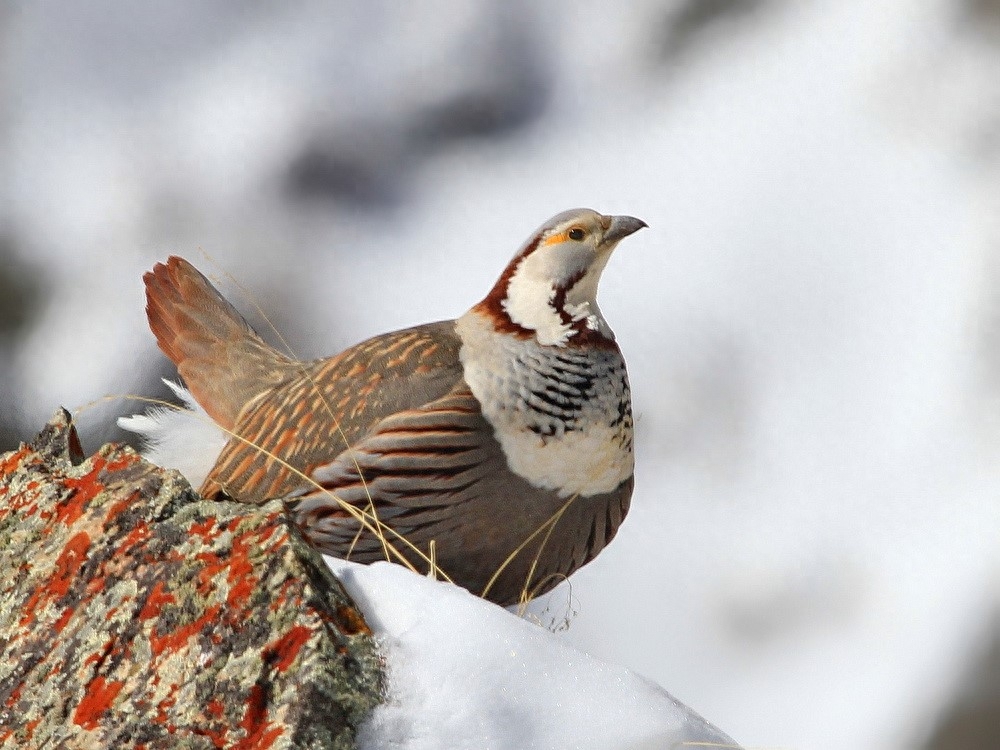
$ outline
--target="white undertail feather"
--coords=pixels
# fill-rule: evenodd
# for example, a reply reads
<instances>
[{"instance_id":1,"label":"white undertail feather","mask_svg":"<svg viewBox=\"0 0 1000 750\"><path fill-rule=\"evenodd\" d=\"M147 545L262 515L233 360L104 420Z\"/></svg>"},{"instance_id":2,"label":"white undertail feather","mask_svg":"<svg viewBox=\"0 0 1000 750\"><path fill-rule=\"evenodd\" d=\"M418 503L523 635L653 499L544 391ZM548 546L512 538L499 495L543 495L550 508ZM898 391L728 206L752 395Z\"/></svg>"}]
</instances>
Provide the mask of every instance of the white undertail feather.
<instances>
[{"instance_id":1,"label":"white undertail feather","mask_svg":"<svg viewBox=\"0 0 1000 750\"><path fill-rule=\"evenodd\" d=\"M155 406L144 413L118 419L119 427L142 436L144 442L143 457L156 465L180 471L194 488L198 488L209 474L228 439L228 435L208 415L185 388L167 379L162 380L184 404L186 408Z\"/></svg>"}]
</instances>

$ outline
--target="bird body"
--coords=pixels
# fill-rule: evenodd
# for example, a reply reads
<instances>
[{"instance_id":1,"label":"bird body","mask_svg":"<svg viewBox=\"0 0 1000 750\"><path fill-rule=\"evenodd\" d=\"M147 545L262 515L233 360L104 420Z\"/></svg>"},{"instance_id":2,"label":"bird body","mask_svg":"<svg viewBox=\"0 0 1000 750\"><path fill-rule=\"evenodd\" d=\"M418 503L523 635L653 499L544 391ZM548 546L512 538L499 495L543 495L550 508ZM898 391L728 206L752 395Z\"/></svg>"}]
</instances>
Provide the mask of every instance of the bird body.
<instances>
[{"instance_id":1,"label":"bird body","mask_svg":"<svg viewBox=\"0 0 1000 750\"><path fill-rule=\"evenodd\" d=\"M456 320L432 323L374 337L330 358L300 363L269 347L195 267L174 256L145 275L148 320L162 350L174 361L193 398L228 437L200 485L203 496L257 503L281 497L306 537L324 552L362 562L394 558L426 571L429 558L448 579L504 605L546 592L598 553L611 540L627 511L633 484L631 399L624 359L595 301L600 274L618 241L646 224L631 217L609 217L581 208L558 215L541 227L515 256L485 299ZM182 436L167 420L135 416L122 423L162 445Z\"/></svg>"}]
</instances>

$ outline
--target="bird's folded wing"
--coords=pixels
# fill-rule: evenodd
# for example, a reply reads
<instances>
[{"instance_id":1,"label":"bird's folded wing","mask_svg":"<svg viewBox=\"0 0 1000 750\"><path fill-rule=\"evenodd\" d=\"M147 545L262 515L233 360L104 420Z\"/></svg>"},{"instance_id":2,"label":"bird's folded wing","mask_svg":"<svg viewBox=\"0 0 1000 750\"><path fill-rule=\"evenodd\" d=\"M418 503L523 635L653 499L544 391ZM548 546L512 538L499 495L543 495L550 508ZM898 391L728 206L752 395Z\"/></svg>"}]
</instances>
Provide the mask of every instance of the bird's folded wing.
<instances>
[{"instance_id":1,"label":"bird's folded wing","mask_svg":"<svg viewBox=\"0 0 1000 750\"><path fill-rule=\"evenodd\" d=\"M422 407L392 414L379 422L370 434L328 464L316 467L311 476L318 486L305 490L295 501L294 512L314 542L326 551L346 554L351 549L362 553L376 549L371 539L359 544L358 527L384 523L416 543L443 535L449 526L462 522L461 506L478 498L480 481L494 471L502 457L490 429L481 414L477 400L463 383L447 395ZM364 524L347 506L367 513Z\"/></svg>"},{"instance_id":2,"label":"bird's folded wing","mask_svg":"<svg viewBox=\"0 0 1000 750\"><path fill-rule=\"evenodd\" d=\"M452 322L439 322L391 333L363 342L330 359L298 364L299 372L249 404L240 415L232 435L200 491L208 498L223 494L244 502L258 503L312 488L308 476L315 467L334 462L343 452L365 438L381 420L396 413L424 406L449 393L462 378L458 354L460 344Z\"/></svg>"}]
</instances>

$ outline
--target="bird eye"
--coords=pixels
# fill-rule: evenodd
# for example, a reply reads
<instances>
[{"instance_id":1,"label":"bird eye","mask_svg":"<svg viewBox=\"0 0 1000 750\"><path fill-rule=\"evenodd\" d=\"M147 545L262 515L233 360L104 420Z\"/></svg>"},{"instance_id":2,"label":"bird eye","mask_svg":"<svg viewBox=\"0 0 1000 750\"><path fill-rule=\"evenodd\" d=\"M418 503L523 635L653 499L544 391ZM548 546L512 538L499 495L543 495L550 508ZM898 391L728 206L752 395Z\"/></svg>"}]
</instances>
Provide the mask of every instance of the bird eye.
<instances>
[{"instance_id":1,"label":"bird eye","mask_svg":"<svg viewBox=\"0 0 1000 750\"><path fill-rule=\"evenodd\" d=\"M567 232L567 236L571 239L575 241L580 241L584 239L585 233L583 229L579 227L573 227Z\"/></svg>"}]
</instances>

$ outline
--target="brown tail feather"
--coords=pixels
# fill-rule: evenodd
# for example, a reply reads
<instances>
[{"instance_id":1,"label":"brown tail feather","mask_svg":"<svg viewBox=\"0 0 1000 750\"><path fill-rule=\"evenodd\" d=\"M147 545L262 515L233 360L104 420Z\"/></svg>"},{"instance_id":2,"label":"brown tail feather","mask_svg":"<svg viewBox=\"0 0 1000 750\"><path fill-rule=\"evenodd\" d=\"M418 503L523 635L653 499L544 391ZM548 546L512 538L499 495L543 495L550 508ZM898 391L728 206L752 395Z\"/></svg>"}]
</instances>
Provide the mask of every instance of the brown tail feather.
<instances>
[{"instance_id":1,"label":"brown tail feather","mask_svg":"<svg viewBox=\"0 0 1000 750\"><path fill-rule=\"evenodd\" d=\"M240 412L249 401L285 379L295 363L264 342L237 311L196 268L180 257L172 256L144 275L147 302L146 311L150 327L160 348L177 366L179 372L195 399L219 425L227 429L232 429Z\"/></svg>"}]
</instances>

